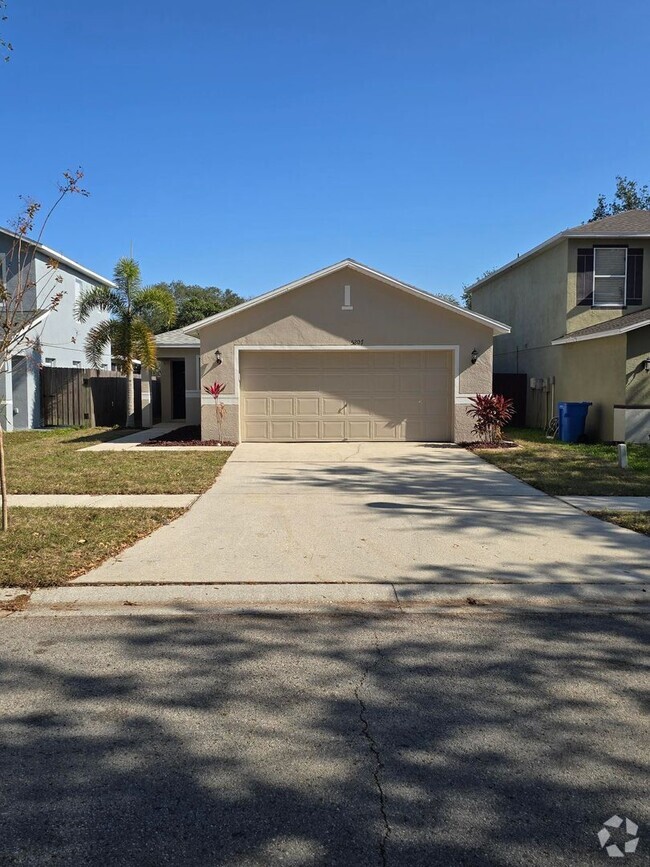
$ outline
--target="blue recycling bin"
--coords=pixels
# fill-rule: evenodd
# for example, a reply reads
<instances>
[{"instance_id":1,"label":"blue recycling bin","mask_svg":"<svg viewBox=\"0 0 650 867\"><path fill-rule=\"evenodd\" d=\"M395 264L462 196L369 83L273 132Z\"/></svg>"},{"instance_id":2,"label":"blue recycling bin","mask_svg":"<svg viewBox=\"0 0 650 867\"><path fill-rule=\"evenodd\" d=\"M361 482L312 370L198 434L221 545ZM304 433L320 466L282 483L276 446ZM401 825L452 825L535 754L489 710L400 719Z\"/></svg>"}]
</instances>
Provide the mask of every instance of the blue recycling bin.
<instances>
[{"instance_id":1,"label":"blue recycling bin","mask_svg":"<svg viewBox=\"0 0 650 867\"><path fill-rule=\"evenodd\" d=\"M586 419L589 407L593 404L590 402L560 402L558 406L559 434L559 439L564 442L576 442L584 435Z\"/></svg>"}]
</instances>

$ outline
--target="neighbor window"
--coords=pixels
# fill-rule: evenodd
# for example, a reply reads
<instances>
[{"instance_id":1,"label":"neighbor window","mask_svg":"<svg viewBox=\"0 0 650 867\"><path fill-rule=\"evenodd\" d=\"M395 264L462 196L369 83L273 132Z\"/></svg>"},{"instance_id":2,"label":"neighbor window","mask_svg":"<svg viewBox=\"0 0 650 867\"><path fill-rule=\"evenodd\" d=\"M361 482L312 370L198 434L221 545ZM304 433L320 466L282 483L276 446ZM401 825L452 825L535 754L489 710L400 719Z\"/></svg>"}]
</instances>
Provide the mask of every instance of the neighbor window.
<instances>
[{"instance_id":1,"label":"neighbor window","mask_svg":"<svg viewBox=\"0 0 650 867\"><path fill-rule=\"evenodd\" d=\"M643 291L643 249L612 246L596 246L577 250L577 295L576 304L597 307L623 307L642 304Z\"/></svg>"},{"instance_id":2,"label":"neighbor window","mask_svg":"<svg viewBox=\"0 0 650 867\"><path fill-rule=\"evenodd\" d=\"M594 277L593 306L613 306L617 307L625 305L626 291L627 257L627 248L617 247L594 247Z\"/></svg>"},{"instance_id":3,"label":"neighbor window","mask_svg":"<svg viewBox=\"0 0 650 867\"><path fill-rule=\"evenodd\" d=\"M79 301L83 292L84 286L83 282L80 278L75 278L75 304Z\"/></svg>"},{"instance_id":4,"label":"neighbor window","mask_svg":"<svg viewBox=\"0 0 650 867\"><path fill-rule=\"evenodd\" d=\"M56 358L52 357L46 357L45 359L45 363L47 366L54 367L56 366Z\"/></svg>"}]
</instances>

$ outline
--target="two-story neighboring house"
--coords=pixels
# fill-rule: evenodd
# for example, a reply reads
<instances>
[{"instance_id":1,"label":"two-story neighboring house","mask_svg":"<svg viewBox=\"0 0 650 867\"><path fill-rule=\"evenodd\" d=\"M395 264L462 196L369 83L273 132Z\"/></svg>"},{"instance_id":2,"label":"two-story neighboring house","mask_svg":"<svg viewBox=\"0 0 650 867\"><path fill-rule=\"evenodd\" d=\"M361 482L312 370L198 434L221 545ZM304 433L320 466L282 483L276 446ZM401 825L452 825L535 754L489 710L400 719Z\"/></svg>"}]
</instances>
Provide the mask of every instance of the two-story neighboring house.
<instances>
[{"instance_id":1,"label":"two-story neighboring house","mask_svg":"<svg viewBox=\"0 0 650 867\"><path fill-rule=\"evenodd\" d=\"M528 376L527 424L542 427L556 411L559 401L591 401L587 422L587 435L604 441L650 441L650 211L636 209L562 231L471 286L472 310L510 324L512 332L494 337L494 373L524 373Z\"/></svg>"},{"instance_id":2,"label":"two-story neighboring house","mask_svg":"<svg viewBox=\"0 0 650 867\"><path fill-rule=\"evenodd\" d=\"M22 257L23 268L29 268L29 278L19 277L16 250L16 235L10 231L0 228L0 282L11 295L19 284L25 287L29 283L22 302L24 309L32 311L42 308L42 316L37 317L22 343L0 371L0 420L5 430L33 428L41 425L40 380L40 368L44 365L69 368L86 366L84 343L89 330L105 317L104 313L96 312L83 325L74 319L74 305L83 291L91 285L114 285L111 281L56 251L36 242L23 240L23 251L29 245L28 255ZM48 309L47 299L58 293L62 293L61 301L55 309ZM110 369L111 357L109 348L102 360L102 366Z\"/></svg>"}]
</instances>

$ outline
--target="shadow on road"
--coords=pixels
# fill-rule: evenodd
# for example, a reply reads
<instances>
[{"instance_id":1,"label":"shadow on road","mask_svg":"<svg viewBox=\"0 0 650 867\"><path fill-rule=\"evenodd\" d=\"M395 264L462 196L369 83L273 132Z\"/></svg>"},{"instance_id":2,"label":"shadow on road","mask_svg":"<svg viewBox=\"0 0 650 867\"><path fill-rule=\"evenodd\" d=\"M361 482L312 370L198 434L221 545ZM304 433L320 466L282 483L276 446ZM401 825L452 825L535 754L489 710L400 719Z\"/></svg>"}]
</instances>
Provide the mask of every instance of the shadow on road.
<instances>
[{"instance_id":1,"label":"shadow on road","mask_svg":"<svg viewBox=\"0 0 650 867\"><path fill-rule=\"evenodd\" d=\"M595 833L614 811L643 824L648 775L644 664L648 628L641 615L501 615L471 612L466 615L348 617L212 616L3 620L0 650L0 690L2 713L0 864L223 865L486 865L603 863Z\"/></svg>"}]
</instances>

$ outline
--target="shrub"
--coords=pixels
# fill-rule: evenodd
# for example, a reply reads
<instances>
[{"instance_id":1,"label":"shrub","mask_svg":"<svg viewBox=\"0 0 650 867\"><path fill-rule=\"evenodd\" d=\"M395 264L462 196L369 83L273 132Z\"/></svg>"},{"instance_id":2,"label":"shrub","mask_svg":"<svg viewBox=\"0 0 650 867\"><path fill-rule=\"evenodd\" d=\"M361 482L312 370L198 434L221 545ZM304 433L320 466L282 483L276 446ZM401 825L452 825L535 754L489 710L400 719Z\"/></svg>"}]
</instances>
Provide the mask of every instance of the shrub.
<instances>
[{"instance_id":1,"label":"shrub","mask_svg":"<svg viewBox=\"0 0 650 867\"><path fill-rule=\"evenodd\" d=\"M467 413L476 420L472 432L485 442L496 443L501 441L503 437L503 427L510 421L514 414L514 406L513 401L501 395L487 394L483 395L478 394L470 399L471 407Z\"/></svg>"}]
</instances>

